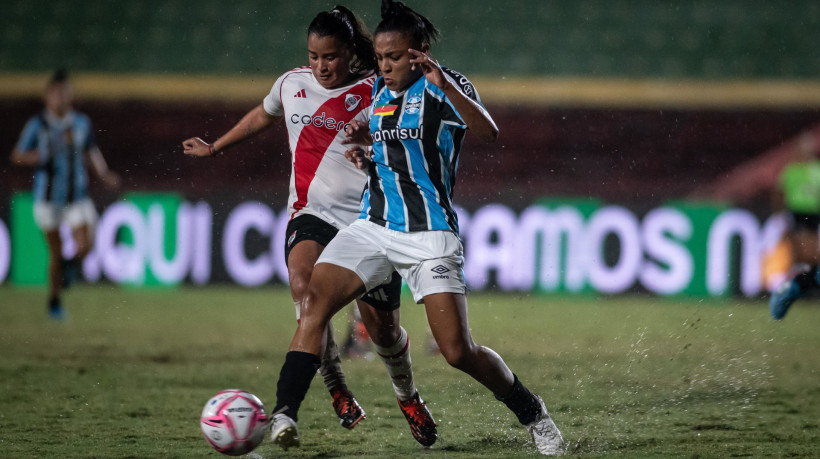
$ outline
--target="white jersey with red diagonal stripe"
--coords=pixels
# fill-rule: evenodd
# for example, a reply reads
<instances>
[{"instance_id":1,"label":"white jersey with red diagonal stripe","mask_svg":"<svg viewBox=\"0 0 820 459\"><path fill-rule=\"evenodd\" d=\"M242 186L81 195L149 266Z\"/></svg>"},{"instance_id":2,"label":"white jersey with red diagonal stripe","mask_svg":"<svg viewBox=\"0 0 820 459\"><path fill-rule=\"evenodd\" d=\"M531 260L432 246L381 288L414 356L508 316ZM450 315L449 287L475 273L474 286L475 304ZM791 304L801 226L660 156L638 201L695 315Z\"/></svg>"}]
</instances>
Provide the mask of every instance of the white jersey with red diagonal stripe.
<instances>
[{"instance_id":1,"label":"white jersey with red diagonal stripe","mask_svg":"<svg viewBox=\"0 0 820 459\"><path fill-rule=\"evenodd\" d=\"M267 113L282 117L287 127L292 163L288 209L290 219L303 214L313 215L339 228L344 228L357 219L361 209L360 203L366 182L366 174L344 158L344 153L347 147L339 142L345 137L344 129L353 119L366 121L366 110L370 105L375 75L371 74L346 86L334 89L326 89L317 82L309 67L302 67L287 72L277 79L270 92L263 102L263 106Z\"/></svg>"}]
</instances>

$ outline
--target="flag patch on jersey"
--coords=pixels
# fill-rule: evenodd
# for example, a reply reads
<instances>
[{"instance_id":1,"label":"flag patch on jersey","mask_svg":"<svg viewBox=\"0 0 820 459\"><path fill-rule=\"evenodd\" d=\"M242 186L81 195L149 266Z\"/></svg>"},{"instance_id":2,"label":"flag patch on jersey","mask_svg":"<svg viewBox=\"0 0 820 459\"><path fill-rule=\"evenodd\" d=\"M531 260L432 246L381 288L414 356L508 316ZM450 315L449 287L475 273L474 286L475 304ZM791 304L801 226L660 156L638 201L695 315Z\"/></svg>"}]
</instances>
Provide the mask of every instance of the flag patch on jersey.
<instances>
[{"instance_id":1,"label":"flag patch on jersey","mask_svg":"<svg viewBox=\"0 0 820 459\"><path fill-rule=\"evenodd\" d=\"M377 105L374 109L373 114L377 116L388 116L393 115L399 105L382 104L384 105Z\"/></svg>"}]
</instances>

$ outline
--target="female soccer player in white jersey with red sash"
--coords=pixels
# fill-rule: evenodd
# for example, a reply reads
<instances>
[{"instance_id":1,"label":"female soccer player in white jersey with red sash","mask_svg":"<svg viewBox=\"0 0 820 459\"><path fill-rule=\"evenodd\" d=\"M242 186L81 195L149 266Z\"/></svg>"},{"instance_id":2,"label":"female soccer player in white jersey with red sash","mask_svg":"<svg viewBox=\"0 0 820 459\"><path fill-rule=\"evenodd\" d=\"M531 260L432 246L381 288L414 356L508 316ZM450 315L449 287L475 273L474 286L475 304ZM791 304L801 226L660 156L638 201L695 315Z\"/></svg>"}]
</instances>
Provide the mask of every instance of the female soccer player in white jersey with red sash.
<instances>
[{"instance_id":1,"label":"female soccer player in white jersey with red sash","mask_svg":"<svg viewBox=\"0 0 820 459\"><path fill-rule=\"evenodd\" d=\"M183 141L184 153L195 156L213 156L255 135L280 119L286 124L292 158L288 210L290 218L285 249L291 291L298 318L305 315L303 299L306 293L316 260L338 231L355 221L360 211L360 203L367 176L345 158L345 146L340 143L345 137L345 128L354 120L364 120L371 101L376 66L372 43L363 26L351 11L337 5L332 11L318 13L308 28L308 54L310 66L291 70L279 77L263 102L248 113L227 133L210 144L197 137ZM432 444L436 437L436 423L420 399L413 381L407 334L399 324L398 306L402 280L395 272L386 282L376 286L357 301L365 325L389 373L401 408L417 441L423 444ZM343 427L352 429L366 414L348 389L329 322L322 332L326 339L320 371L333 398L333 405ZM291 438L289 442L298 444L298 439Z\"/></svg>"},{"instance_id":2,"label":"female soccer player in white jersey with red sash","mask_svg":"<svg viewBox=\"0 0 820 459\"><path fill-rule=\"evenodd\" d=\"M458 158L467 128L487 142L496 140L498 128L480 102L474 87L464 76L442 67L428 55L430 43L438 37L438 31L427 19L399 2L382 0L382 19L374 35L375 52L382 77L376 81L369 117L369 131L362 122L354 121L349 129L352 142L366 144L369 152L358 146L347 151L350 160L368 170L368 186L359 220L340 232L319 257L305 299L305 311L280 374L273 428L277 441L285 447L289 436L299 436L293 419L313 377L322 345L322 331L330 319L345 303L388 278L395 269L405 278L416 301L424 304L431 330L446 361L484 385L517 416L530 432L540 454L555 455L564 453L564 440L541 400L522 384L496 352L473 342L468 319L463 272L463 255L452 199Z\"/></svg>"}]
</instances>

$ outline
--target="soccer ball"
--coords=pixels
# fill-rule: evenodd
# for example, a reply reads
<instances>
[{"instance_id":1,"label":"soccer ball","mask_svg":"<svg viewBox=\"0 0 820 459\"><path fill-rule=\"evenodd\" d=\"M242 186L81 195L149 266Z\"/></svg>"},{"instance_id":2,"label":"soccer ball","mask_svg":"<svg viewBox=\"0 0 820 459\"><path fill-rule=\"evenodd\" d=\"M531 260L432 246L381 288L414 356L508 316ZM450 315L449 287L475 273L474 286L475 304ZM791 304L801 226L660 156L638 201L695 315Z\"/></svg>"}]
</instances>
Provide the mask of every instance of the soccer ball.
<instances>
[{"instance_id":1,"label":"soccer ball","mask_svg":"<svg viewBox=\"0 0 820 459\"><path fill-rule=\"evenodd\" d=\"M229 389L218 393L207 402L201 414L201 429L205 438L213 448L224 454L236 456L248 453L258 446L264 439L269 424L269 420L262 402L253 394L237 389Z\"/></svg>"}]
</instances>

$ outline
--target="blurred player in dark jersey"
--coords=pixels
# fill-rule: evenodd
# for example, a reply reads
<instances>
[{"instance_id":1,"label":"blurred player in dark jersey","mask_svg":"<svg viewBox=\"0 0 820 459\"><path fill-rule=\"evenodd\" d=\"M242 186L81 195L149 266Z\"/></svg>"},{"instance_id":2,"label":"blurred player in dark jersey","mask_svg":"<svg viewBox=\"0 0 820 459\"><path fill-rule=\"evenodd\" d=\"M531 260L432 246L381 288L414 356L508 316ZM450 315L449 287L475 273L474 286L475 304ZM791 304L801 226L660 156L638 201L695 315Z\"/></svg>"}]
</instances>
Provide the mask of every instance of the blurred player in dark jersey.
<instances>
[{"instance_id":1,"label":"blurred player in dark jersey","mask_svg":"<svg viewBox=\"0 0 820 459\"><path fill-rule=\"evenodd\" d=\"M458 223L452 200L458 159L467 129L486 142L494 142L499 131L468 79L455 71L441 67L429 54L430 45L440 32L428 20L400 2L382 1L382 20L374 33L374 47L382 76L376 82L367 124L351 122L349 142L364 145L346 151L350 160L368 172L368 185L359 219L338 234L319 257L305 300L307 306L279 376L274 423L290 426L290 435L299 436L293 421L318 366L322 343L322 331L332 316L350 300L388 279L395 269L406 280L416 302L424 304L429 324L442 354L450 365L467 373L490 390L528 428L540 453L554 455L564 453L563 439L541 400L523 385L496 352L473 342L467 314L466 289L463 273L463 251L458 235Z\"/></svg>"},{"instance_id":2,"label":"blurred player in dark jersey","mask_svg":"<svg viewBox=\"0 0 820 459\"><path fill-rule=\"evenodd\" d=\"M88 193L88 177L86 165L90 164L92 169L105 185L115 188L119 185L120 177L109 169L96 143L90 119L84 114L73 110L73 91L65 70L57 70L47 84L44 97L45 107L43 111L29 119L11 155L11 164L34 168L34 221L44 234L48 249L48 310L51 318L61 320L65 315L61 297L62 290L67 287L80 275L81 261L93 249L93 232L97 217L95 206ZM76 248L76 253L71 259L63 260L63 243L59 228L64 222L69 226Z\"/></svg>"},{"instance_id":3,"label":"blurred player in dark jersey","mask_svg":"<svg viewBox=\"0 0 820 459\"><path fill-rule=\"evenodd\" d=\"M820 250L818 236L818 227L820 223L820 161L817 157L818 149L812 137L806 137L797 153L795 161L787 165L780 174L775 195L775 206L784 207L789 216L789 229L786 240L791 248L794 265L794 275L775 289L770 298L770 314L775 319L782 319L792 304L803 294L820 286L820 271L817 266L820 261Z\"/></svg>"},{"instance_id":4,"label":"blurred player in dark jersey","mask_svg":"<svg viewBox=\"0 0 820 459\"><path fill-rule=\"evenodd\" d=\"M290 286L298 320L305 315L306 305L303 300L307 293L315 262L336 233L357 219L367 176L344 158L345 146L340 143L345 137L345 127L355 119L365 119L371 98L376 66L371 39L357 17L347 8L336 6L333 10L319 13L308 27L308 57L310 66L293 69L280 76L263 102L249 112L228 132L210 144L197 137L184 140L184 153L196 156L212 156L254 136L280 120L286 124L292 160L285 255L288 267ZM399 401L409 403L409 407L420 421L435 432L435 422L424 406L414 402L418 397L413 378L407 333L399 324L400 277L394 272L384 282L374 286L357 301L363 322L390 376ZM342 425L351 430L366 415L347 386L330 322L323 325L324 345L319 369L333 398L333 405ZM298 445L298 437L290 436L285 446ZM281 433L273 432L274 439Z\"/></svg>"}]
</instances>

